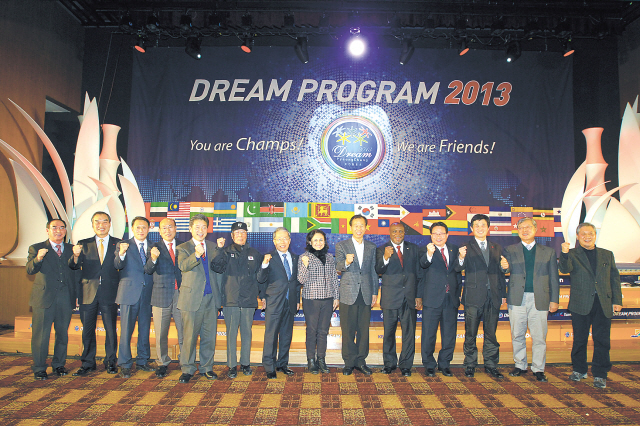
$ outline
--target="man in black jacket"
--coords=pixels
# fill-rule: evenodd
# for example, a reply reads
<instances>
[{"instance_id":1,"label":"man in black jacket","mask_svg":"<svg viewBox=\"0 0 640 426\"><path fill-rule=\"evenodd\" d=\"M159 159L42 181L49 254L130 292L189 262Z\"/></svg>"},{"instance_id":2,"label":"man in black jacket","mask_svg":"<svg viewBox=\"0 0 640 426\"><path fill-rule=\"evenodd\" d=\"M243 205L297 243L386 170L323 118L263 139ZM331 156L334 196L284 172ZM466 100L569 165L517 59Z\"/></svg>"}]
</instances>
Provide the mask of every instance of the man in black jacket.
<instances>
[{"instance_id":1,"label":"man in black jacket","mask_svg":"<svg viewBox=\"0 0 640 426\"><path fill-rule=\"evenodd\" d=\"M216 273L223 274L223 311L227 332L227 361L229 369L228 375L231 379L237 377L237 334L239 328L241 335L241 352L240 363L242 372L246 375L251 375L250 359L253 317L258 305L259 288L257 279L257 275L264 257L255 249L246 245L247 235L247 225L243 222L235 222L231 228L232 244L225 248L225 238L219 238L213 257L211 267Z\"/></svg>"}]
</instances>

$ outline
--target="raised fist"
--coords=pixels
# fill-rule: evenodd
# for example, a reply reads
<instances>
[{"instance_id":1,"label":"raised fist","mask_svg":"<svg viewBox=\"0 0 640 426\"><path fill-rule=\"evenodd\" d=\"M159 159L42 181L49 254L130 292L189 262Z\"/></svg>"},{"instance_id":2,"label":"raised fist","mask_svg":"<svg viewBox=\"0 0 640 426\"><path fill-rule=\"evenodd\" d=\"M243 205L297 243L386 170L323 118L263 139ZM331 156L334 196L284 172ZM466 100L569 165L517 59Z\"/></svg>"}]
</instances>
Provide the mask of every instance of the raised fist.
<instances>
[{"instance_id":1,"label":"raised fist","mask_svg":"<svg viewBox=\"0 0 640 426\"><path fill-rule=\"evenodd\" d=\"M355 254L346 254L346 258L347 266L353 263Z\"/></svg>"},{"instance_id":2,"label":"raised fist","mask_svg":"<svg viewBox=\"0 0 640 426\"><path fill-rule=\"evenodd\" d=\"M217 245L219 248L223 248L225 244L226 240L226 239L222 237L217 239Z\"/></svg>"},{"instance_id":3,"label":"raised fist","mask_svg":"<svg viewBox=\"0 0 640 426\"><path fill-rule=\"evenodd\" d=\"M47 254L48 250L49 249L44 248L42 249L40 249L37 254L37 260L38 262L42 261L46 254Z\"/></svg>"},{"instance_id":4,"label":"raised fist","mask_svg":"<svg viewBox=\"0 0 640 426\"><path fill-rule=\"evenodd\" d=\"M154 262L157 260L160 254L160 252L158 248L157 247L153 247L150 252L151 258Z\"/></svg>"},{"instance_id":5,"label":"raised fist","mask_svg":"<svg viewBox=\"0 0 640 426\"><path fill-rule=\"evenodd\" d=\"M435 244L431 243L430 243L426 246L427 248L427 254L432 257L435 252L436 248Z\"/></svg>"},{"instance_id":6,"label":"raised fist","mask_svg":"<svg viewBox=\"0 0 640 426\"><path fill-rule=\"evenodd\" d=\"M467 247L465 246L463 246L459 248L459 257L460 259L464 259L466 255L467 251Z\"/></svg>"},{"instance_id":7,"label":"raised fist","mask_svg":"<svg viewBox=\"0 0 640 426\"><path fill-rule=\"evenodd\" d=\"M305 267L308 267L309 263L309 259L308 256L305 256L301 257L301 259Z\"/></svg>"},{"instance_id":8,"label":"raised fist","mask_svg":"<svg viewBox=\"0 0 640 426\"><path fill-rule=\"evenodd\" d=\"M389 246L387 246L386 248L385 246L384 259L388 261L395 251L393 247Z\"/></svg>"},{"instance_id":9,"label":"raised fist","mask_svg":"<svg viewBox=\"0 0 640 426\"><path fill-rule=\"evenodd\" d=\"M501 260L500 264L502 269L505 270L507 270L509 268L509 264L507 260L504 256L501 256Z\"/></svg>"},{"instance_id":10,"label":"raised fist","mask_svg":"<svg viewBox=\"0 0 640 426\"><path fill-rule=\"evenodd\" d=\"M199 258L203 256L205 252L205 251L201 244L197 244L195 247L195 254L197 258Z\"/></svg>"},{"instance_id":11,"label":"raised fist","mask_svg":"<svg viewBox=\"0 0 640 426\"><path fill-rule=\"evenodd\" d=\"M77 244L79 245L74 245L72 249L74 257L78 258L77 257L82 253L82 245Z\"/></svg>"},{"instance_id":12,"label":"raised fist","mask_svg":"<svg viewBox=\"0 0 640 426\"><path fill-rule=\"evenodd\" d=\"M569 253L570 247L570 243L566 242L565 242L561 244L561 249L562 253Z\"/></svg>"},{"instance_id":13,"label":"raised fist","mask_svg":"<svg viewBox=\"0 0 640 426\"><path fill-rule=\"evenodd\" d=\"M263 259L263 263L264 265L268 265L271 259L271 254L265 254Z\"/></svg>"},{"instance_id":14,"label":"raised fist","mask_svg":"<svg viewBox=\"0 0 640 426\"><path fill-rule=\"evenodd\" d=\"M119 247L119 256L124 256L129 246L129 244L124 242L122 242Z\"/></svg>"}]
</instances>

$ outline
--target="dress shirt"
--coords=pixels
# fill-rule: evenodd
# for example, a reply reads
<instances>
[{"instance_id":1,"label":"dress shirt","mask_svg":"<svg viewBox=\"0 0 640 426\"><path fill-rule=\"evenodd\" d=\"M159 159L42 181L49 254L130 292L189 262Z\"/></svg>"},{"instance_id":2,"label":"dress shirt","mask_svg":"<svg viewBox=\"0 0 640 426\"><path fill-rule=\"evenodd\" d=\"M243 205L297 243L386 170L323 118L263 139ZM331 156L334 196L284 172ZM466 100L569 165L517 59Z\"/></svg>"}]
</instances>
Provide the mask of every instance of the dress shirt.
<instances>
[{"instance_id":1,"label":"dress shirt","mask_svg":"<svg viewBox=\"0 0 640 426\"><path fill-rule=\"evenodd\" d=\"M523 242L522 243L524 247L528 250L530 250L534 247L536 243L535 240L532 243L528 244L527 244Z\"/></svg>"},{"instance_id":2,"label":"dress shirt","mask_svg":"<svg viewBox=\"0 0 640 426\"><path fill-rule=\"evenodd\" d=\"M290 255L289 251L283 252L276 250L281 260L283 260L283 255L287 254L287 262L289 263L290 271L293 271L293 267L292 263L291 254ZM264 265L266 264L262 263L262 269L266 269L269 265L270 264Z\"/></svg>"},{"instance_id":3,"label":"dress shirt","mask_svg":"<svg viewBox=\"0 0 640 426\"><path fill-rule=\"evenodd\" d=\"M444 248L444 253L447 260L447 265L451 264L450 263L450 258L448 249L446 245L446 244L442 247L438 247L436 244L436 250L438 253L442 253L440 249ZM427 258L429 262L432 262L432 259L433 255L429 255L427 252Z\"/></svg>"},{"instance_id":4,"label":"dress shirt","mask_svg":"<svg viewBox=\"0 0 640 426\"><path fill-rule=\"evenodd\" d=\"M162 240L165 245L167 249L167 251L171 251L169 249L169 244L172 244L171 248L173 251L175 257L176 251L175 239L174 239L171 241L167 241L163 239L164 240ZM154 265L157 261L157 259L155 260L152 259L152 263L153 261ZM206 249L205 247L205 251L206 253ZM206 248L206 245L205 246Z\"/></svg>"},{"instance_id":5,"label":"dress shirt","mask_svg":"<svg viewBox=\"0 0 640 426\"><path fill-rule=\"evenodd\" d=\"M399 244L395 244L396 243L391 242L393 248L395 253L397 253L397 249L398 245L400 246L400 251L404 256L404 241L403 241ZM384 265L386 265L389 263L390 259L390 257L388 260L384 258L384 255L383 258Z\"/></svg>"},{"instance_id":6,"label":"dress shirt","mask_svg":"<svg viewBox=\"0 0 640 426\"><path fill-rule=\"evenodd\" d=\"M139 252L140 246L140 244L143 244L145 254L146 252L147 254L147 240L145 239L144 241L140 241L135 238L134 239L137 251ZM124 260L126 255L126 251L125 254L120 256L119 256L121 260Z\"/></svg>"},{"instance_id":7,"label":"dress shirt","mask_svg":"<svg viewBox=\"0 0 640 426\"><path fill-rule=\"evenodd\" d=\"M51 247L52 245L53 250L57 253L56 248L58 246L60 246L60 249L61 253L64 253L64 240L62 243L58 244L53 242L54 241L49 240Z\"/></svg>"},{"instance_id":8,"label":"dress shirt","mask_svg":"<svg viewBox=\"0 0 640 426\"><path fill-rule=\"evenodd\" d=\"M96 234L95 238L96 244L99 251L100 243L101 238L103 240L103 245L105 253L106 255L107 246L108 248L109 239L109 235L107 234L108 235L102 238L98 237Z\"/></svg>"},{"instance_id":9,"label":"dress shirt","mask_svg":"<svg viewBox=\"0 0 640 426\"><path fill-rule=\"evenodd\" d=\"M352 236L352 241L354 245L356 253L356 258L354 261L357 259L359 266L361 266L363 261L364 253L364 238L361 243L358 243Z\"/></svg>"},{"instance_id":10,"label":"dress shirt","mask_svg":"<svg viewBox=\"0 0 640 426\"><path fill-rule=\"evenodd\" d=\"M205 258L207 253L206 250L206 240L200 241L202 242L195 240L193 237L192 240L196 246L200 246L203 247L203 242L204 244L204 256ZM174 253L175 251L175 245L174 247Z\"/></svg>"}]
</instances>

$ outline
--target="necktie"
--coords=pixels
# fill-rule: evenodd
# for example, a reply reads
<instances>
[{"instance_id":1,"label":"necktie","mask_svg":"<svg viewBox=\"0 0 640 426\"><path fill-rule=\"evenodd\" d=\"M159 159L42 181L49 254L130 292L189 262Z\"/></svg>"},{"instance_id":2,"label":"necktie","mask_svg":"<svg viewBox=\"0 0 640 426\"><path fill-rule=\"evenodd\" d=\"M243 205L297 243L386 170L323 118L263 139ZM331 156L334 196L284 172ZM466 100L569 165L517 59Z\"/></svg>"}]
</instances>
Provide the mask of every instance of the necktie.
<instances>
[{"instance_id":1,"label":"necktie","mask_svg":"<svg viewBox=\"0 0 640 426\"><path fill-rule=\"evenodd\" d=\"M206 250L204 242L201 242L201 245L204 252L203 255L203 257L207 258L206 257Z\"/></svg>"},{"instance_id":2,"label":"necktie","mask_svg":"<svg viewBox=\"0 0 640 426\"><path fill-rule=\"evenodd\" d=\"M172 243L168 243L168 250L171 258L174 265L175 267L175 254L173 250L172 245L174 243L170 242ZM177 282L177 280L173 280L175 281L174 285L176 290L178 289Z\"/></svg>"},{"instance_id":3,"label":"necktie","mask_svg":"<svg viewBox=\"0 0 640 426\"><path fill-rule=\"evenodd\" d=\"M286 253L282 255L283 259L283 264L288 278L290 281L291 275L291 269L289 263L287 259L287 255ZM289 290L287 286L287 291L286 298L289 299Z\"/></svg>"},{"instance_id":4,"label":"necktie","mask_svg":"<svg viewBox=\"0 0 640 426\"><path fill-rule=\"evenodd\" d=\"M57 245L56 246L56 253L57 253L60 258L62 254L61 248L61 245L59 244Z\"/></svg>"},{"instance_id":5,"label":"necktie","mask_svg":"<svg viewBox=\"0 0 640 426\"><path fill-rule=\"evenodd\" d=\"M399 245L395 248L397 248L397 252L399 259L400 262L402 267L403 267L403 256L401 250L401 246Z\"/></svg>"},{"instance_id":6,"label":"necktie","mask_svg":"<svg viewBox=\"0 0 640 426\"><path fill-rule=\"evenodd\" d=\"M448 264L446 256L444 251L444 247L440 249L440 250L445 266L445 267L448 271ZM446 293L449 293L450 287L449 288L449 283L447 282L445 287Z\"/></svg>"},{"instance_id":7,"label":"necktie","mask_svg":"<svg viewBox=\"0 0 640 426\"><path fill-rule=\"evenodd\" d=\"M99 256L100 262L102 265L104 258L104 250L103 239L100 239L99 252Z\"/></svg>"},{"instance_id":8,"label":"necktie","mask_svg":"<svg viewBox=\"0 0 640 426\"><path fill-rule=\"evenodd\" d=\"M139 248L140 255L143 265L146 263L146 257L144 247L144 243L140 243L140 250Z\"/></svg>"},{"instance_id":9,"label":"necktie","mask_svg":"<svg viewBox=\"0 0 640 426\"><path fill-rule=\"evenodd\" d=\"M486 243L487 242L483 241L481 243L481 250L484 251L486 250Z\"/></svg>"}]
</instances>

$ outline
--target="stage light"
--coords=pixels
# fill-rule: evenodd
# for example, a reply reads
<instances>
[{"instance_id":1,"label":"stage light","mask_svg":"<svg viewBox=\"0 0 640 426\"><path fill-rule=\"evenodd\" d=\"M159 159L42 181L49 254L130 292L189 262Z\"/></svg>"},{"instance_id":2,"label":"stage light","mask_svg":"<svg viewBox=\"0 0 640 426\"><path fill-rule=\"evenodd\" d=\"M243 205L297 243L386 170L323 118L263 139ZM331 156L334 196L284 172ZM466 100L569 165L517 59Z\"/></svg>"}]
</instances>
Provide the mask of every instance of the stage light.
<instances>
[{"instance_id":1,"label":"stage light","mask_svg":"<svg viewBox=\"0 0 640 426\"><path fill-rule=\"evenodd\" d=\"M308 42L307 37L298 37L295 45L294 50L299 60L304 64L308 63L309 61L308 46Z\"/></svg>"},{"instance_id":2,"label":"stage light","mask_svg":"<svg viewBox=\"0 0 640 426\"><path fill-rule=\"evenodd\" d=\"M201 41L197 36L192 36L187 38L185 49L185 51L188 55L197 60L201 59L202 55L201 54Z\"/></svg>"},{"instance_id":3,"label":"stage light","mask_svg":"<svg viewBox=\"0 0 640 426\"><path fill-rule=\"evenodd\" d=\"M124 32L133 32L134 30L134 23L132 17L128 14L124 14L126 15L123 15L120 21L120 29Z\"/></svg>"},{"instance_id":4,"label":"stage light","mask_svg":"<svg viewBox=\"0 0 640 426\"><path fill-rule=\"evenodd\" d=\"M519 42L515 41L508 43L506 50L506 61L510 63L513 62L518 59L521 55L521 48Z\"/></svg>"},{"instance_id":5,"label":"stage light","mask_svg":"<svg viewBox=\"0 0 640 426\"><path fill-rule=\"evenodd\" d=\"M347 49L350 55L355 58L359 58L365 53L366 49L366 44L364 40L360 35L360 27L353 27L349 30L353 37L350 37L347 43Z\"/></svg>"},{"instance_id":6,"label":"stage light","mask_svg":"<svg viewBox=\"0 0 640 426\"><path fill-rule=\"evenodd\" d=\"M192 28L192 19L188 14L187 16L186 14L181 16L180 21L180 27L183 32L191 32Z\"/></svg>"},{"instance_id":7,"label":"stage light","mask_svg":"<svg viewBox=\"0 0 640 426\"><path fill-rule=\"evenodd\" d=\"M409 61L413 54L415 49L412 43L412 39L404 38L403 37L402 44L402 48L399 62L400 62L401 65L405 65Z\"/></svg>"},{"instance_id":8,"label":"stage light","mask_svg":"<svg viewBox=\"0 0 640 426\"><path fill-rule=\"evenodd\" d=\"M247 37L245 37L241 46L241 50L245 52L246 53L251 53L254 45L254 41L253 38Z\"/></svg>"},{"instance_id":9,"label":"stage light","mask_svg":"<svg viewBox=\"0 0 640 426\"><path fill-rule=\"evenodd\" d=\"M469 48L467 45L466 38L463 38L461 42L461 44L459 52L459 56L462 56L469 52Z\"/></svg>"},{"instance_id":10,"label":"stage light","mask_svg":"<svg viewBox=\"0 0 640 426\"><path fill-rule=\"evenodd\" d=\"M155 32L159 31L160 24L158 18L154 15L150 15L147 19L146 27L148 31Z\"/></svg>"},{"instance_id":11,"label":"stage light","mask_svg":"<svg viewBox=\"0 0 640 426\"><path fill-rule=\"evenodd\" d=\"M573 47L572 41L571 39L567 39L563 44L563 56L566 57L571 56L574 52L575 51Z\"/></svg>"},{"instance_id":12,"label":"stage light","mask_svg":"<svg viewBox=\"0 0 640 426\"><path fill-rule=\"evenodd\" d=\"M136 35L136 40L135 42L134 49L141 53L145 53L146 52L144 36L138 35L137 37Z\"/></svg>"}]
</instances>

